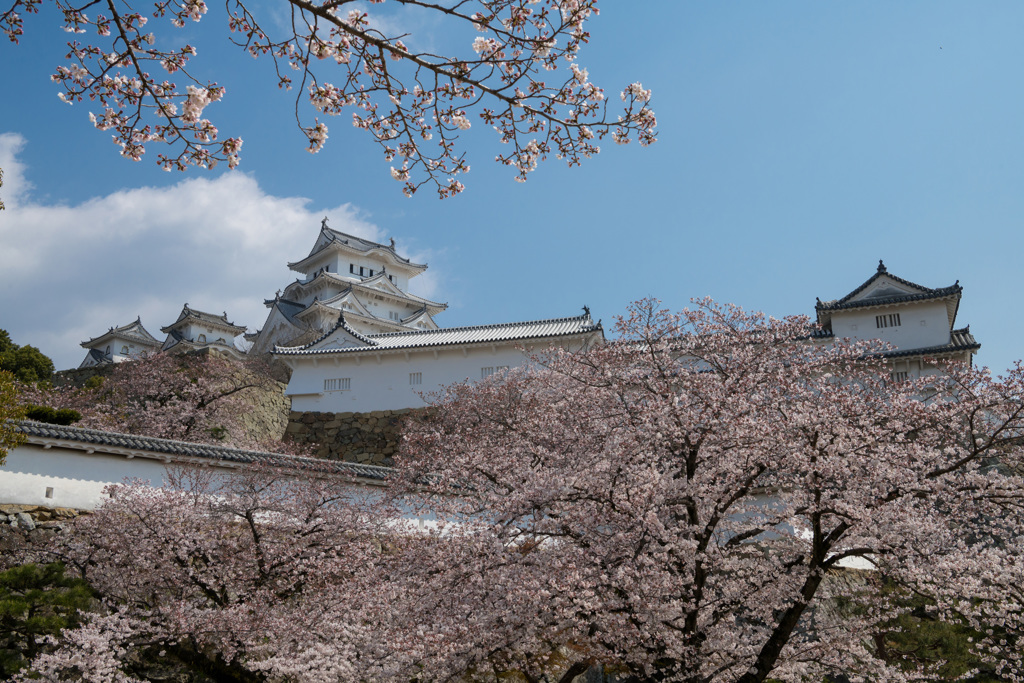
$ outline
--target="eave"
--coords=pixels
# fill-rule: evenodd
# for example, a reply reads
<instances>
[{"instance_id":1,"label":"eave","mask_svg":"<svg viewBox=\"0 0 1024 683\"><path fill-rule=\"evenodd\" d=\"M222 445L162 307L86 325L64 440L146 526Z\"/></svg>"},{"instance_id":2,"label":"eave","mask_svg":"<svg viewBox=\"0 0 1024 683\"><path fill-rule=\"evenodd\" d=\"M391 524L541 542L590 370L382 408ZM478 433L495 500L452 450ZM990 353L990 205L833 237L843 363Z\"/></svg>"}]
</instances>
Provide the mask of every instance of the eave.
<instances>
[{"instance_id":1,"label":"eave","mask_svg":"<svg viewBox=\"0 0 1024 683\"><path fill-rule=\"evenodd\" d=\"M48 450L54 448L84 451L89 454L113 455L134 458L156 460L167 465L212 465L231 468L251 466L266 466L321 475L336 475L347 476L363 483L381 485L392 475L392 469L384 467L257 451L230 448L222 446L116 433L78 427L47 424L26 420L15 422L15 430L24 437L25 443Z\"/></svg>"},{"instance_id":2,"label":"eave","mask_svg":"<svg viewBox=\"0 0 1024 683\"><path fill-rule=\"evenodd\" d=\"M901 307L928 301L942 301L946 304L948 322L950 330L954 326L962 294L962 288L958 285L920 294L854 301L841 304L837 302L819 302L815 305L818 324L823 328L830 328L832 315L837 312L844 312L861 309Z\"/></svg>"},{"instance_id":3,"label":"eave","mask_svg":"<svg viewBox=\"0 0 1024 683\"><path fill-rule=\"evenodd\" d=\"M416 264L401 258L389 247L373 243L367 243L372 245L369 249L363 250L347 245L335 238L300 261L288 263L289 269L305 274L311 271L314 264L322 260L326 251L333 251L343 254L361 257L377 256L389 266L407 274L407 277L413 277L425 271L429 267L425 264Z\"/></svg>"},{"instance_id":4,"label":"eave","mask_svg":"<svg viewBox=\"0 0 1024 683\"><path fill-rule=\"evenodd\" d=\"M107 343L114 340L119 340L140 345L144 347L157 348L161 347L161 341L154 339L151 341L142 339L131 335L124 334L115 329L97 337L81 343L82 348L89 348Z\"/></svg>"},{"instance_id":5,"label":"eave","mask_svg":"<svg viewBox=\"0 0 1024 683\"><path fill-rule=\"evenodd\" d=\"M435 330L408 331L379 335L371 335L363 338L368 346L359 347L312 349L331 333L305 347L297 348L277 347L274 352L275 357L280 357L284 360L308 358L313 356L408 353L446 348L473 348L542 343L574 337L587 338L599 336L603 339L603 328L600 322L562 332L547 332L536 334L524 334L502 337L497 333L505 327L546 324L550 325L583 319L566 318L520 323L511 323L460 328L439 328ZM458 339L459 333L495 330L495 337L475 339ZM438 336L446 334L456 337L451 340L431 340L430 335Z\"/></svg>"}]
</instances>

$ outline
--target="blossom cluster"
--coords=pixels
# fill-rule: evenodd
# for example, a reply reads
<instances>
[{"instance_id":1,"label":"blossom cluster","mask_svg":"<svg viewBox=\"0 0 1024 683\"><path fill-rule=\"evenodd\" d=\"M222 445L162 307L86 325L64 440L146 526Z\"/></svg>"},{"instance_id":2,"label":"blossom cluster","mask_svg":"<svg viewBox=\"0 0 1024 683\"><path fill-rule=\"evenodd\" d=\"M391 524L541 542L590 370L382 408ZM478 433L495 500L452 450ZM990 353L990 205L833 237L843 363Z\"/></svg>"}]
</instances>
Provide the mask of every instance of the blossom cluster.
<instances>
[{"instance_id":1,"label":"blossom cluster","mask_svg":"<svg viewBox=\"0 0 1024 683\"><path fill-rule=\"evenodd\" d=\"M604 93L577 63L580 47L590 39L584 23L597 12L596 0L475 0L471 3L417 2L418 9L434 12L456 34L464 27L478 33L463 54L438 55L420 46L414 35L384 29L394 21L391 14L371 14L361 8L342 13L337 3L316 4L303 0L289 0L293 17L289 30L280 35L273 22L264 23L243 0L229 0L229 28L234 42L253 56L273 60L280 89L298 88L298 95L323 114L337 115L349 107L355 127L370 134L382 148L385 160L401 163L403 190L409 196L429 182L442 197L459 193L463 186L456 178L470 169L459 141L478 116L510 149L495 158L513 169L521 182L551 153L573 166L599 152L596 142L609 134L620 145L635 137L645 146L655 140L656 119L650 107L650 92L633 83L623 92L624 112L609 113ZM55 0L64 15L65 29L73 34L95 33L95 44L69 43L68 64L57 67L53 79L63 87L59 97L69 103L93 100L102 107L93 117L95 127L111 132L123 155L138 161L152 143L167 143L174 151L159 155L158 162L167 170L196 166L210 167L223 160L237 166L240 138L219 141L217 126L201 116L206 106L224 97L224 86L195 79L188 65L198 52L190 43L169 49L146 29L147 16L111 3L106 14L89 14L81 7ZM202 20L208 11L204 0L154 0L152 16L169 18L174 27ZM24 32L22 14L35 12L41 0L14 0L13 7L0 17L0 28L15 43ZM326 143L326 123L303 124L298 124L313 154Z\"/></svg>"}]
</instances>

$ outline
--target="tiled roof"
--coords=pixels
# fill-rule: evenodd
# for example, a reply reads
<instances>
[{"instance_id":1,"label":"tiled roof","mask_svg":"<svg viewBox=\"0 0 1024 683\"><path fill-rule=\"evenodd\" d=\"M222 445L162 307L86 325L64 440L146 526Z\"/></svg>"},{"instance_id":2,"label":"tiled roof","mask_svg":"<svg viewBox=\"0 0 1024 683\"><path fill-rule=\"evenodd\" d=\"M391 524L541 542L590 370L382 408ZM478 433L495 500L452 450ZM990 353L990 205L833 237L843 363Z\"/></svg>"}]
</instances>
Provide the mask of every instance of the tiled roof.
<instances>
[{"instance_id":1,"label":"tiled roof","mask_svg":"<svg viewBox=\"0 0 1024 683\"><path fill-rule=\"evenodd\" d=\"M346 246L360 252L366 253L376 250L388 252L398 262L416 269L423 270L427 268L426 264L414 264L408 259L397 255L393 239L389 245L385 245L328 228L326 217L322 224L321 233L329 239L319 248L315 247L306 257L297 262L289 263L288 267L294 269L300 266L313 256L332 244L338 244Z\"/></svg>"},{"instance_id":2,"label":"tiled roof","mask_svg":"<svg viewBox=\"0 0 1024 683\"><path fill-rule=\"evenodd\" d=\"M316 345L324 340L328 335L304 347L276 347L275 355L306 355L330 353L350 353L371 352L464 344L506 342L603 332L600 322L595 324L587 313L582 316L522 322L389 333L365 336L368 346L339 349L335 348L316 349Z\"/></svg>"},{"instance_id":3,"label":"tiled roof","mask_svg":"<svg viewBox=\"0 0 1024 683\"><path fill-rule=\"evenodd\" d=\"M815 308L820 311L838 310L861 307L885 305L938 298L958 294L963 291L958 282L949 287L934 289L922 286L894 275L888 272L881 259L876 273L858 287L842 298L825 302L818 300ZM889 296L874 297L854 301L852 300L883 276L918 291L914 294L896 294Z\"/></svg>"},{"instance_id":4,"label":"tiled roof","mask_svg":"<svg viewBox=\"0 0 1024 683\"><path fill-rule=\"evenodd\" d=\"M971 351L977 351L981 346L972 335L968 327L950 331L950 343L931 347L891 351L881 354L886 358L890 358L914 356L937 356L952 353Z\"/></svg>"},{"instance_id":5,"label":"tiled roof","mask_svg":"<svg viewBox=\"0 0 1024 683\"><path fill-rule=\"evenodd\" d=\"M320 285L328 282L345 287L337 294L324 300L329 301L334 300L357 287L360 292L366 293L383 294L401 300L410 300L421 305L425 305L442 311L447 308L448 303L435 302L402 290L396 286L395 292L375 288L365 283L371 280L377 280L379 275L360 279L359 276L353 276L325 271L316 274L313 278L305 281L297 279L286 287L286 294L294 296L296 290L306 290L315 285Z\"/></svg>"},{"instance_id":6,"label":"tiled roof","mask_svg":"<svg viewBox=\"0 0 1024 683\"><path fill-rule=\"evenodd\" d=\"M150 453L220 462L264 465L274 467L325 473L333 473L374 480L383 481L390 477L391 468L330 460L294 456L276 453L236 449L227 447L116 433L71 426L63 426L24 420L16 423L16 430L25 436L30 443L51 440L69 442L73 446L86 447L113 453L128 451L145 451Z\"/></svg>"},{"instance_id":7,"label":"tiled roof","mask_svg":"<svg viewBox=\"0 0 1024 683\"><path fill-rule=\"evenodd\" d=\"M313 341L301 347L275 347L274 353L278 353L281 350L302 350L307 349L325 340L333 334L339 329L343 330L360 341L369 346L374 344L371 338L363 335L348 325L345 319L344 312L339 309L339 317L334 326L328 331Z\"/></svg>"},{"instance_id":8,"label":"tiled roof","mask_svg":"<svg viewBox=\"0 0 1024 683\"><path fill-rule=\"evenodd\" d=\"M928 290L927 292L879 297L875 297L853 301L848 301L849 295L842 299L825 302L817 301L816 310L839 310L864 307L889 305L893 304L941 298L962 293L962 288L958 283L948 287Z\"/></svg>"},{"instance_id":9,"label":"tiled roof","mask_svg":"<svg viewBox=\"0 0 1024 683\"><path fill-rule=\"evenodd\" d=\"M157 346L161 343L149 333L141 323L141 319L137 317L136 321L120 327L111 327L108 332L81 343L81 346L86 348L108 337L118 337L150 346Z\"/></svg>"},{"instance_id":10,"label":"tiled roof","mask_svg":"<svg viewBox=\"0 0 1024 683\"><path fill-rule=\"evenodd\" d=\"M276 302L278 308L289 322L296 325L302 325L295 321L295 316L299 313L306 309L302 304L285 299L278 299Z\"/></svg>"},{"instance_id":11,"label":"tiled roof","mask_svg":"<svg viewBox=\"0 0 1024 683\"><path fill-rule=\"evenodd\" d=\"M113 361L107 357L105 353L97 349L89 349L86 357L79 366L79 368L87 367L95 365L111 364Z\"/></svg>"},{"instance_id":12,"label":"tiled roof","mask_svg":"<svg viewBox=\"0 0 1024 683\"><path fill-rule=\"evenodd\" d=\"M185 321L191 322L196 321L212 326L230 330L236 330L235 335L240 334L245 331L245 327L237 325L228 321L226 312L219 316L190 308L186 302L176 321L170 325L160 329L163 333L169 333Z\"/></svg>"},{"instance_id":13,"label":"tiled roof","mask_svg":"<svg viewBox=\"0 0 1024 683\"><path fill-rule=\"evenodd\" d=\"M404 325L408 325L420 318L426 318L432 322L434 321L430 317L426 306L425 306L410 314L410 315L400 321Z\"/></svg>"}]
</instances>

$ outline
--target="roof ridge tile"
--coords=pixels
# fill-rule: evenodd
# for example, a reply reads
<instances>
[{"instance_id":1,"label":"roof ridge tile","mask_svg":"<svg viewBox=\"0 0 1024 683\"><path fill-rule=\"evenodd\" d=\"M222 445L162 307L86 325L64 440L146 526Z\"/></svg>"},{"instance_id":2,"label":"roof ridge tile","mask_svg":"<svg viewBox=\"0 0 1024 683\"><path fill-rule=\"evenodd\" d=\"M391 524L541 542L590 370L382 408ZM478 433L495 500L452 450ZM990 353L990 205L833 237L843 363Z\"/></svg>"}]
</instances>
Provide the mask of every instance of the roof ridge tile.
<instances>
[{"instance_id":1,"label":"roof ridge tile","mask_svg":"<svg viewBox=\"0 0 1024 683\"><path fill-rule=\"evenodd\" d=\"M333 470L339 473L348 473L365 478L381 480L388 478L392 470L387 467L299 456L263 451L240 449L225 446L181 441L138 435L133 435L81 427L57 425L26 420L14 422L15 428L21 435L59 439L83 443L114 446L174 455L215 459L228 462L261 463L269 465L314 470Z\"/></svg>"}]
</instances>

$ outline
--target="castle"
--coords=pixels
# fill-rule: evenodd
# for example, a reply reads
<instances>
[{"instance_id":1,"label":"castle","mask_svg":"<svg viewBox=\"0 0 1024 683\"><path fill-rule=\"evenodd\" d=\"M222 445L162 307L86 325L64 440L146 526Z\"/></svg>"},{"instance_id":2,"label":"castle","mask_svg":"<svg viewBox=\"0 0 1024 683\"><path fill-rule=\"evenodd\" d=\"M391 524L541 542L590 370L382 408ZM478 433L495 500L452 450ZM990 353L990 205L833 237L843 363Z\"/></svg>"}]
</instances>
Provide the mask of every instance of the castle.
<instances>
[{"instance_id":1,"label":"castle","mask_svg":"<svg viewBox=\"0 0 1024 683\"><path fill-rule=\"evenodd\" d=\"M234 339L245 332L246 328L227 321L227 312L219 316L193 309L186 303L175 322L160 329L167 335L164 342L159 341L144 328L140 319L121 327L112 327L105 333L81 343L88 352L79 369L122 362L161 351L187 352L214 349L233 358L242 358L243 352L234 345Z\"/></svg>"},{"instance_id":2,"label":"castle","mask_svg":"<svg viewBox=\"0 0 1024 683\"><path fill-rule=\"evenodd\" d=\"M927 363L926 359L961 361L970 364L980 345L970 332L969 326L957 329L955 324L962 294L959 280L950 286L934 289L919 285L889 273L880 259L876 272L861 285L841 298L823 302L819 297L815 308L819 329L811 336L822 342L833 338L880 339L892 348L883 354L890 362L894 379L901 380L937 373L938 369Z\"/></svg>"},{"instance_id":3,"label":"castle","mask_svg":"<svg viewBox=\"0 0 1024 683\"><path fill-rule=\"evenodd\" d=\"M379 434L360 421L393 423L394 411L425 405L421 394L447 383L485 377L528 361L523 352L555 345L575 349L603 342L603 330L586 308L581 315L548 320L453 328L438 327L433 318L447 306L408 293L409 280L427 269L398 255L393 244L382 245L329 229L324 223L309 256L289 265L303 275L266 303L269 310L265 325L249 338L254 353L269 352L293 369L288 389L296 427L323 441L324 457L358 462L338 462L328 465L363 484L379 485L387 471L368 463L389 463L384 443L395 436ZM286 456L26 422L18 427L27 441L12 451L0 482L0 500L25 506L93 508L102 501L104 486L130 476L162 480L164 467L171 464L204 464L223 474L245 462L299 469L319 466L318 462ZM841 298L817 302L814 342L827 344L834 338L880 339L890 346L884 353L896 381L939 372L927 359L951 359L970 363L980 347L968 328L955 326L963 289L958 283L940 288L925 287L891 274L882 262L867 280ZM181 351L220 350L241 355L232 342L244 329L220 317L185 306L175 322L160 329L168 335L162 344L144 329L140 320L110 330L82 344L90 351L83 365L119 362L160 350ZM337 425L321 434L310 432L316 416ZM358 444L338 438L346 430L357 434Z\"/></svg>"},{"instance_id":4,"label":"castle","mask_svg":"<svg viewBox=\"0 0 1024 683\"><path fill-rule=\"evenodd\" d=\"M248 353L269 354L292 370L287 392L294 412L338 413L401 410L426 405L425 395L447 384L482 378L525 363L530 352L556 345L574 351L604 342L604 331L585 306L581 315L550 319L452 328L439 327L434 318L448 306L410 293L410 282L428 268L397 253L393 239L386 245L330 229L325 218L309 254L287 266L301 275L265 303L269 311L262 328L244 338L252 344ZM881 261L874 274L844 297L815 304L818 327L811 337L822 344L833 338L880 339L892 347L887 353L895 380L936 372L925 359L954 359L970 363L980 346L967 327L955 327L962 289L958 282L942 288L929 288L892 275ZM239 358L243 353L234 342L246 329L229 321L226 313L219 316L192 309L186 304L177 320L160 330L168 335L162 344L147 332L139 319L82 343L90 351L81 367L126 360L158 351L191 351L214 349Z\"/></svg>"}]
</instances>

